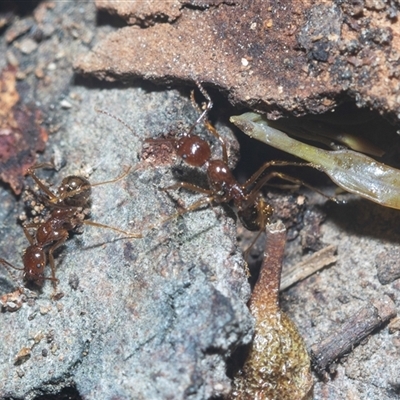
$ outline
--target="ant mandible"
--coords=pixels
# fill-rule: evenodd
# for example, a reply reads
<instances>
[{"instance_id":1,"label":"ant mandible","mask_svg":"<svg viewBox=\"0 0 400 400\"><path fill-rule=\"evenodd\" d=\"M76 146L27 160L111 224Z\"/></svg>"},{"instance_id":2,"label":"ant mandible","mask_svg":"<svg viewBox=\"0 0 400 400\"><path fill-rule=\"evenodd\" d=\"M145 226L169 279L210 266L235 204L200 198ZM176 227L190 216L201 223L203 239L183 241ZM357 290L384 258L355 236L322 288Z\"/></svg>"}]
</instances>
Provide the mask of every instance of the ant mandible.
<instances>
[{"instance_id":1,"label":"ant mandible","mask_svg":"<svg viewBox=\"0 0 400 400\"><path fill-rule=\"evenodd\" d=\"M243 225L248 230L262 232L269 222L274 210L272 206L266 202L260 193L260 189L269 181L274 178L279 178L293 183L311 187L300 180L275 170L265 175L266 170L271 167L290 166L310 166L306 163L279 161L269 161L263 164L244 184L240 184L234 176L228 165L228 155L226 143L208 119L207 115L213 106L212 100L201 84L197 82L197 86L207 101L203 111L199 109L194 98L194 91L191 92L191 99L194 106L201 114L189 130L180 137L169 139L149 139L148 142L167 141L172 141L178 155L189 165L195 167L205 167L208 181L209 189L202 188L196 185L186 182L179 182L162 190L172 190L182 188L204 194L200 200L169 217L168 220L172 219L187 212L195 210L204 205L212 203L232 203L237 210L237 214ZM194 129L202 121L206 128L220 143L222 147L222 159L212 159L210 146L208 142L193 133ZM250 247L246 252L251 248L258 236L257 236ZM312 188L322 194L319 190Z\"/></svg>"},{"instance_id":2,"label":"ant mandible","mask_svg":"<svg viewBox=\"0 0 400 400\"><path fill-rule=\"evenodd\" d=\"M51 211L48 217L43 223L30 223L23 226L24 233L30 244L26 249L23 256L23 268L18 268L0 257L0 263L7 267L23 271L23 278L26 283L41 288L46 280L52 281L55 289L58 282L53 252L65 243L69 236L69 231L75 231L83 225L88 225L110 229L123 234L130 238L141 238L141 234L132 233L113 227L92 221L86 219L90 211L90 197L92 187L116 182L122 179L130 172L130 168L117 178L108 181L92 184L84 177L72 175L63 179L55 194L35 174L35 169L53 167L47 163L41 163L28 169L27 173L35 182L43 194L42 199L44 205ZM45 268L48 262L51 270L51 277L45 277ZM28 229L37 230L33 236Z\"/></svg>"}]
</instances>

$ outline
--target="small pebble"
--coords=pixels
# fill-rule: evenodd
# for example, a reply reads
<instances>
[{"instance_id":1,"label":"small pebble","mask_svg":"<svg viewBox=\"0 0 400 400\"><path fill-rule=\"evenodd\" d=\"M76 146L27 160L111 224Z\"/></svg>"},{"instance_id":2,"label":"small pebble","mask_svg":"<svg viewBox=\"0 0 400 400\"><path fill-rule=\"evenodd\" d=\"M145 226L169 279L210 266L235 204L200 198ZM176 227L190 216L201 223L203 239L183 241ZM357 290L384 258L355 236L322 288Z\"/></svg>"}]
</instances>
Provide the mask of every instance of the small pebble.
<instances>
[{"instance_id":1,"label":"small pebble","mask_svg":"<svg viewBox=\"0 0 400 400\"><path fill-rule=\"evenodd\" d=\"M60 102L60 106L64 109L68 109L72 108L72 104L66 100L65 99Z\"/></svg>"},{"instance_id":2,"label":"small pebble","mask_svg":"<svg viewBox=\"0 0 400 400\"><path fill-rule=\"evenodd\" d=\"M55 63L51 62L53 63L49 63L47 67L47 68L49 71L53 71L56 70L57 67Z\"/></svg>"},{"instance_id":3,"label":"small pebble","mask_svg":"<svg viewBox=\"0 0 400 400\"><path fill-rule=\"evenodd\" d=\"M29 38L26 38L22 40L18 45L19 50L24 54L30 54L36 50L38 46L38 45L33 39Z\"/></svg>"},{"instance_id":4,"label":"small pebble","mask_svg":"<svg viewBox=\"0 0 400 400\"><path fill-rule=\"evenodd\" d=\"M16 67L19 65L19 62L16 56L13 51L9 50L6 53L6 58L8 63L13 66Z\"/></svg>"}]
</instances>

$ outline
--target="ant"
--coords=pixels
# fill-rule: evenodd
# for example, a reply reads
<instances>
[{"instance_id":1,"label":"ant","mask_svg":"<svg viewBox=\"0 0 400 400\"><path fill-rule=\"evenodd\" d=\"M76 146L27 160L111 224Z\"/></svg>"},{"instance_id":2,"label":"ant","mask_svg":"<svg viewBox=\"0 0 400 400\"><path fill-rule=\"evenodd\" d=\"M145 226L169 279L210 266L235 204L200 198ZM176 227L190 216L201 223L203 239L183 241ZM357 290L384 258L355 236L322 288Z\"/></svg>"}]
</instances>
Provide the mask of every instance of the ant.
<instances>
[{"instance_id":1,"label":"ant","mask_svg":"<svg viewBox=\"0 0 400 400\"><path fill-rule=\"evenodd\" d=\"M28 223L23 226L24 233L29 243L22 258L24 267L19 269L0 257L0 265L23 271L23 278L27 284L41 288L46 280L52 281L55 289L57 285L56 270L53 252L64 244L68 238L70 231L75 232L84 225L88 225L111 229L132 238L141 238L141 234L130 233L117 228L85 219L90 215L90 197L92 187L116 182L122 179L130 172L130 168L117 178L108 181L92 184L84 177L72 175L63 179L55 194L35 175L35 170L41 168L55 168L51 163L40 163L28 169L27 173L36 183L43 194L41 198L45 207L49 209L49 215L44 222L36 223ZM51 277L45 277L45 267L49 263L51 271ZM30 229L36 229L34 236L30 233Z\"/></svg>"},{"instance_id":2,"label":"ant","mask_svg":"<svg viewBox=\"0 0 400 400\"><path fill-rule=\"evenodd\" d=\"M178 156L182 158L186 164L195 167L205 167L209 188L206 189L187 182L180 182L162 189L166 191L182 188L206 195L196 202L171 216L167 220L172 219L187 212L193 211L207 204L214 203L220 204L231 203L236 209L238 217L246 229L250 231L258 231L259 233L245 253L246 256L268 223L274 211L272 206L264 200L260 192L261 188L269 181L274 178L279 178L295 184L310 187L302 181L275 170L265 175L266 170L271 167L290 166L311 166L305 163L282 161L269 161L265 163L242 185L237 181L228 165L228 155L226 143L208 119L207 116L213 105L212 101L209 95L200 83L196 82L198 88L207 101L202 111L195 101L194 89L191 93L191 100L194 107L199 111L200 115L188 131L177 138L147 139L148 142L172 141ZM205 126L207 131L219 141L222 147L222 159L212 159L210 144L192 132L201 121ZM319 193L325 195L313 187Z\"/></svg>"},{"instance_id":3,"label":"ant","mask_svg":"<svg viewBox=\"0 0 400 400\"><path fill-rule=\"evenodd\" d=\"M207 204L215 203L219 204L232 203L242 224L247 230L259 232L245 253L246 256L268 223L274 211L272 206L264 200L260 192L261 188L271 179L278 178L299 185L303 185L335 201L335 199L328 196L298 179L277 171L264 174L269 167L294 166L312 166L312 164L286 161L269 161L265 163L242 185L237 181L228 165L228 154L226 142L209 121L207 116L213 106L211 98L200 82L196 82L198 88L207 101L202 111L195 101L194 89L191 93L191 102L200 115L188 131L176 138L166 138L146 139L146 143L172 142L178 156L187 164L193 167L205 167L209 188L209 190L187 182L178 182L171 186L163 188L164 191L173 190L182 188L205 195L200 200L168 217L162 223L166 222L188 212L193 211ZM218 140L222 148L222 159L212 159L210 143L193 133L197 125L203 122L208 132ZM134 133L132 128L121 119L106 111L97 109L96 111L114 118Z\"/></svg>"}]
</instances>

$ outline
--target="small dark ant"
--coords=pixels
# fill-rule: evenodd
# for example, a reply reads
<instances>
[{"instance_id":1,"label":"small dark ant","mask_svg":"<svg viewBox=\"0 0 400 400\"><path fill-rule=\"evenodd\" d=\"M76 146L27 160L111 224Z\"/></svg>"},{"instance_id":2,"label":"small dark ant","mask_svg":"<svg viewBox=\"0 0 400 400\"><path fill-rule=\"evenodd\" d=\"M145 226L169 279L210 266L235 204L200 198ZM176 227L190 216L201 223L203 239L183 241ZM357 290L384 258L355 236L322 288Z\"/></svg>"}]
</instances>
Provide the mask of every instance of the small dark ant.
<instances>
[{"instance_id":1,"label":"small dark ant","mask_svg":"<svg viewBox=\"0 0 400 400\"><path fill-rule=\"evenodd\" d=\"M63 179L55 194L35 175L35 170L41 168L52 168L52 164L42 163L28 169L27 173L35 182L43 194L42 201L50 213L46 220L40 223L28 223L23 226L24 233L30 244L26 249L23 256L23 268L18 268L0 257L0 263L7 267L23 271L23 278L27 284L41 288L46 280L52 281L55 288L58 282L53 252L65 243L69 236L69 231L75 231L84 225L88 225L110 229L123 234L130 238L141 238L141 234L130 233L117 228L92 221L86 219L90 212L90 197L92 187L116 182L122 179L130 172L131 168L115 179L103 182L92 184L84 177L71 175ZM48 262L51 269L51 277L45 277L45 268ZM35 229L35 235L30 234L29 229Z\"/></svg>"}]
</instances>

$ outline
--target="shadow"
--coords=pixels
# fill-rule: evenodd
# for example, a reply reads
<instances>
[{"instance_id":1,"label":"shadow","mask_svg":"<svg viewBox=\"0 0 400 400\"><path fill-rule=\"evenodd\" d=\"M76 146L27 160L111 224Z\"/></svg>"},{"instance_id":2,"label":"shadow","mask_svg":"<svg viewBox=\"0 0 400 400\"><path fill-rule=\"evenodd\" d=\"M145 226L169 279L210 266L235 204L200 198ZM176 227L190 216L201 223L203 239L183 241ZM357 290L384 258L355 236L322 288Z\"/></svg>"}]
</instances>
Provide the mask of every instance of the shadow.
<instances>
[{"instance_id":1,"label":"shadow","mask_svg":"<svg viewBox=\"0 0 400 400\"><path fill-rule=\"evenodd\" d=\"M80 395L76 387L72 386L71 387L67 387L62 389L59 393L55 394L45 394L34 397L33 400L80 400L84 399ZM4 397L3 399L6 400L22 400L24 399Z\"/></svg>"},{"instance_id":2,"label":"shadow","mask_svg":"<svg viewBox=\"0 0 400 400\"><path fill-rule=\"evenodd\" d=\"M123 18L116 14L111 14L109 13L105 10L101 10L97 9L96 18L96 26L99 27L106 26L110 26L117 29L124 27L129 25L126 22Z\"/></svg>"},{"instance_id":3,"label":"shadow","mask_svg":"<svg viewBox=\"0 0 400 400\"><path fill-rule=\"evenodd\" d=\"M76 387L72 386L71 387L67 387L61 390L59 393L55 394L46 394L35 397L33 400L81 400L83 399L76 388Z\"/></svg>"},{"instance_id":4,"label":"shadow","mask_svg":"<svg viewBox=\"0 0 400 400\"><path fill-rule=\"evenodd\" d=\"M31 14L36 7L43 1L41 0L27 0L23 1L15 0L2 0L0 3L0 14L12 13L22 17Z\"/></svg>"},{"instance_id":5,"label":"shadow","mask_svg":"<svg viewBox=\"0 0 400 400\"><path fill-rule=\"evenodd\" d=\"M390 209L361 198L352 198L344 204L339 204L327 203L325 208L327 213L327 219L331 220L338 226L350 234L360 236L383 240L389 243L400 244L400 210Z\"/></svg>"},{"instance_id":6,"label":"shadow","mask_svg":"<svg viewBox=\"0 0 400 400\"><path fill-rule=\"evenodd\" d=\"M83 87L89 90L92 89L116 89L127 90L140 88L146 92L163 92L174 89L184 93L185 97L189 97L190 89L188 89L188 84L183 81L174 83L173 85L169 85L166 79L165 80L153 81L146 80L140 77L132 77L125 80L117 76L115 81L111 81L101 80L95 77L87 75L83 75L75 72L73 78L73 85Z\"/></svg>"},{"instance_id":7,"label":"shadow","mask_svg":"<svg viewBox=\"0 0 400 400\"><path fill-rule=\"evenodd\" d=\"M12 281L11 276L8 280L8 278L4 276L0 276L0 294L8 293L12 292L15 288L16 287L16 283Z\"/></svg>"},{"instance_id":8,"label":"shadow","mask_svg":"<svg viewBox=\"0 0 400 400\"><path fill-rule=\"evenodd\" d=\"M0 3L0 35L4 33L12 22L13 22L16 16L22 18L28 16L33 13L34 9L41 3L41 0L28 0L24 1L8 0L2 0Z\"/></svg>"},{"instance_id":9,"label":"shadow","mask_svg":"<svg viewBox=\"0 0 400 400\"><path fill-rule=\"evenodd\" d=\"M227 360L226 374L232 381L237 374L243 367L245 362L248 357L251 347L252 343L249 344L238 346L232 353L230 357Z\"/></svg>"}]
</instances>

